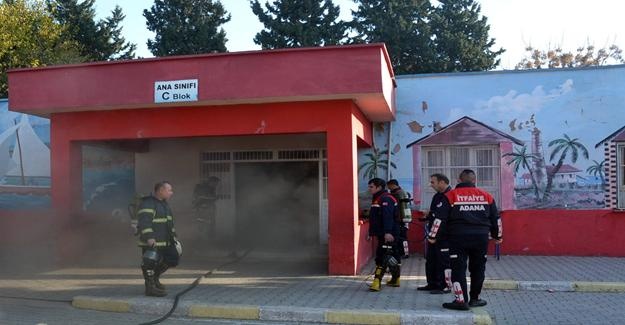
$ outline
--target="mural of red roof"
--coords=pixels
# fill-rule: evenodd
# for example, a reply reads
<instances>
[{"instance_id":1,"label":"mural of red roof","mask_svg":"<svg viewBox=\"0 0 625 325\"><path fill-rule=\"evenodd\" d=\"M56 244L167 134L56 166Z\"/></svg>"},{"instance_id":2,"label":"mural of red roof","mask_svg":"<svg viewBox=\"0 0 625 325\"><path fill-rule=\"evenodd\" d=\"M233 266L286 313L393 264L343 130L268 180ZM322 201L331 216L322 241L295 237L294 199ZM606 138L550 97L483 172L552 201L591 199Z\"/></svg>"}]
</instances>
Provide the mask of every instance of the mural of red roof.
<instances>
[{"instance_id":1,"label":"mural of red roof","mask_svg":"<svg viewBox=\"0 0 625 325\"><path fill-rule=\"evenodd\" d=\"M465 116L436 131L407 145L408 148L414 145L463 145L480 143L481 144L497 144L506 141L511 141L519 145L524 145L522 141L512 136L478 121L467 116Z\"/></svg>"},{"instance_id":2,"label":"mural of red roof","mask_svg":"<svg viewBox=\"0 0 625 325\"><path fill-rule=\"evenodd\" d=\"M599 148L598 147L606 142L611 141L621 142L625 141L625 126L624 126L619 129L604 139L599 142L595 145L595 148Z\"/></svg>"},{"instance_id":3,"label":"mural of red roof","mask_svg":"<svg viewBox=\"0 0 625 325\"><path fill-rule=\"evenodd\" d=\"M560 168L556 174L569 173L575 173L583 171L575 167L568 164L563 164ZM548 173L551 173L553 170L555 166L546 166L546 169Z\"/></svg>"}]
</instances>

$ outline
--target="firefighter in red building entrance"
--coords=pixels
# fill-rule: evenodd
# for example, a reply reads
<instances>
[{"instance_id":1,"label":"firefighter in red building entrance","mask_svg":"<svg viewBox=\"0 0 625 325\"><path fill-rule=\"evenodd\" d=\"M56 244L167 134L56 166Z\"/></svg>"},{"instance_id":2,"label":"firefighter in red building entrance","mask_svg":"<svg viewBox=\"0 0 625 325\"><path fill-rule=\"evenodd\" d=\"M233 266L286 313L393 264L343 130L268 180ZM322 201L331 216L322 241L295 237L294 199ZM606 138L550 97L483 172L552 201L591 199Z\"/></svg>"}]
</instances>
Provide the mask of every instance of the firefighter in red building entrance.
<instances>
[{"instance_id":1,"label":"firefighter in red building entrance","mask_svg":"<svg viewBox=\"0 0 625 325\"><path fill-rule=\"evenodd\" d=\"M393 287L400 287L400 266L402 253L401 244L399 240L400 225L401 221L399 217L397 202L395 198L385 190L386 183L383 179L377 178L373 178L368 183L368 190L373 196L370 211L370 216L369 239L374 236L377 238L377 245L375 261L376 263L375 276L373 282L370 287L371 291L381 291L381 283L387 268L391 274L391 278L386 284Z\"/></svg>"},{"instance_id":2,"label":"firefighter in red building entrance","mask_svg":"<svg viewBox=\"0 0 625 325\"><path fill-rule=\"evenodd\" d=\"M216 239L215 238L217 202L218 198L217 191L217 187L221 180L216 176L212 176L201 183L196 185L193 192L193 199L192 203L197 215L196 219L200 224L200 230L205 239L212 240Z\"/></svg>"},{"instance_id":3,"label":"firefighter in red building entrance","mask_svg":"<svg viewBox=\"0 0 625 325\"><path fill-rule=\"evenodd\" d=\"M139 245L142 249L142 262L141 266L145 282L145 295L161 297L167 295L165 288L160 282L160 277L168 268L177 266L181 252L181 246L176 237L172 213L167 201L173 194L172 186L168 181L158 182L154 187L154 195L143 198L138 213L138 223L137 227L140 238Z\"/></svg>"},{"instance_id":4,"label":"firefighter in red building entrance","mask_svg":"<svg viewBox=\"0 0 625 325\"><path fill-rule=\"evenodd\" d=\"M450 303L444 303L443 307L448 309L467 310L471 307L485 306L487 302L479 298L484 280L489 234L498 243L502 243L502 223L495 202L491 194L475 186L476 176L473 170L466 169L459 175L459 183L456 188L446 193L441 206L436 209L434 222L428 237L429 243L435 243L441 231L445 230L448 235L450 247L450 259L452 271L451 278L455 300ZM466 278L467 260L471 279L471 289L468 295Z\"/></svg>"}]
</instances>

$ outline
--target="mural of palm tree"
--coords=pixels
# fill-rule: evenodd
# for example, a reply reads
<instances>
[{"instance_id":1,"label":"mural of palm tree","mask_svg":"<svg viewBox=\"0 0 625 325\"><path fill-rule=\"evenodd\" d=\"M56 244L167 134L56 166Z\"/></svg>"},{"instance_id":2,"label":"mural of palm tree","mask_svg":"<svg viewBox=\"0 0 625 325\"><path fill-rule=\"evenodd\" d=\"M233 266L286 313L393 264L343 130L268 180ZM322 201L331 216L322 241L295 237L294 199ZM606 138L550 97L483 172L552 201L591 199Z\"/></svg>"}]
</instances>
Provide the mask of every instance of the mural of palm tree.
<instances>
[{"instance_id":1,"label":"mural of palm tree","mask_svg":"<svg viewBox=\"0 0 625 325\"><path fill-rule=\"evenodd\" d=\"M592 160L594 164L588 167L586 171L588 174L592 175L601 179L602 186L606 185L605 184L605 165L606 159L602 160L604 161L598 162L596 160Z\"/></svg>"},{"instance_id":2,"label":"mural of palm tree","mask_svg":"<svg viewBox=\"0 0 625 325\"><path fill-rule=\"evenodd\" d=\"M518 174L520 169L525 169L529 171L530 176L533 188L534 188L536 202L540 200L540 196L537 182L535 178L534 173L532 169L532 160L539 158L536 155L527 153L527 148L528 147L524 146L520 149L517 148L516 152L512 152L504 154L503 157L512 157L507 163L507 165L514 164L514 173Z\"/></svg>"},{"instance_id":3,"label":"mural of palm tree","mask_svg":"<svg viewBox=\"0 0 625 325\"><path fill-rule=\"evenodd\" d=\"M553 179L555 175L559 170L570 151L571 157L571 162L574 163L578 160L580 152L585 159L589 159L589 155L588 151L582 143L578 141L578 138L571 139L567 134L563 134L564 138L561 138L553 140L548 144L549 148L554 147L549 158L551 162L559 153L560 155L558 161L551 171L547 173L548 178L544 199L546 199L551 191L553 183Z\"/></svg>"},{"instance_id":4,"label":"mural of palm tree","mask_svg":"<svg viewBox=\"0 0 625 325\"><path fill-rule=\"evenodd\" d=\"M378 177L378 169L382 170L387 171L389 163L388 156L388 150L380 150L374 147L370 153L363 154L370 159L358 167L359 172L364 169L363 178L367 180ZM397 169L396 165L392 162L390 162L391 167ZM393 153L390 154L393 155Z\"/></svg>"}]
</instances>

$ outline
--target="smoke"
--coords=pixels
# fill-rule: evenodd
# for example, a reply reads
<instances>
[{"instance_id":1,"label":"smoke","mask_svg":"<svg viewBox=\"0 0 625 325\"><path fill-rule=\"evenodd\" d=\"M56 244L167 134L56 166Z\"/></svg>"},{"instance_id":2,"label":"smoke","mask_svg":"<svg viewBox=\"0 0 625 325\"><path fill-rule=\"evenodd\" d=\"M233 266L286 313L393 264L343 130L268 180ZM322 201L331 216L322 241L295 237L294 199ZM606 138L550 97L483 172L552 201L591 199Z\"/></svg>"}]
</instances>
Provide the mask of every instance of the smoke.
<instances>
[{"instance_id":1,"label":"smoke","mask_svg":"<svg viewBox=\"0 0 625 325\"><path fill-rule=\"evenodd\" d=\"M297 254L298 250L315 247L319 242L319 198L318 170L317 163L297 162L288 163L244 163L236 165L236 224L234 237L240 246Z\"/></svg>"},{"instance_id":2,"label":"smoke","mask_svg":"<svg viewBox=\"0 0 625 325\"><path fill-rule=\"evenodd\" d=\"M320 244L319 161L293 162L257 162L235 163L229 188L230 196L220 196L217 202L217 213L214 234L198 221L199 212L189 208L194 194L185 187L176 187L180 184L197 184L197 178L183 178L171 179L175 193L171 203L178 237L183 243L184 250L180 267L204 269L216 265L216 260L225 260L252 248L249 258L265 261L315 261L315 272L319 272L319 260L323 263L321 270L327 265L327 246ZM136 246L137 239L132 232L126 206L133 198L130 193L135 191L146 192L150 189L132 189L132 191L108 191L99 193L100 201L96 200L83 188L83 211L70 215L56 215L49 211L38 213L25 213L7 218L0 218L0 261L3 273L43 272L63 268L75 267L86 268L140 268L140 249ZM84 188L97 189L99 184L87 182L89 178L83 178ZM105 184L111 183L102 174L98 168L97 176ZM291 266L294 271L307 270L301 264ZM134 187L134 183L120 182L125 187ZM83 167L94 171L95 163ZM120 159L124 169L128 167L126 160ZM84 205L85 200L90 200L90 205ZM186 209L183 202L189 202Z\"/></svg>"}]
</instances>

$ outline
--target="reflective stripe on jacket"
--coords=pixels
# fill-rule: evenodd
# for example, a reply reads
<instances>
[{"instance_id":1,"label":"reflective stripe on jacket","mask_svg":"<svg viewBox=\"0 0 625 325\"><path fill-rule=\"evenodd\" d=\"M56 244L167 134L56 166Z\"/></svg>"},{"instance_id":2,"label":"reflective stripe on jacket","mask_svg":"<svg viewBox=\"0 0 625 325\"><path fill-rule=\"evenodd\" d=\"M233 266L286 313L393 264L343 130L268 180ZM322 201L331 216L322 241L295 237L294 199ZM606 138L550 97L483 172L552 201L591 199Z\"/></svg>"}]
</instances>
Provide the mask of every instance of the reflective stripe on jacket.
<instances>
[{"instance_id":1,"label":"reflective stripe on jacket","mask_svg":"<svg viewBox=\"0 0 625 325\"><path fill-rule=\"evenodd\" d=\"M138 225L137 225L139 237L139 246L147 246L147 241L150 239L155 239L157 247L162 247L169 246L175 236L175 231L173 218L171 210L167 202L165 201L159 200L153 196L149 196L142 200L138 213Z\"/></svg>"}]
</instances>

